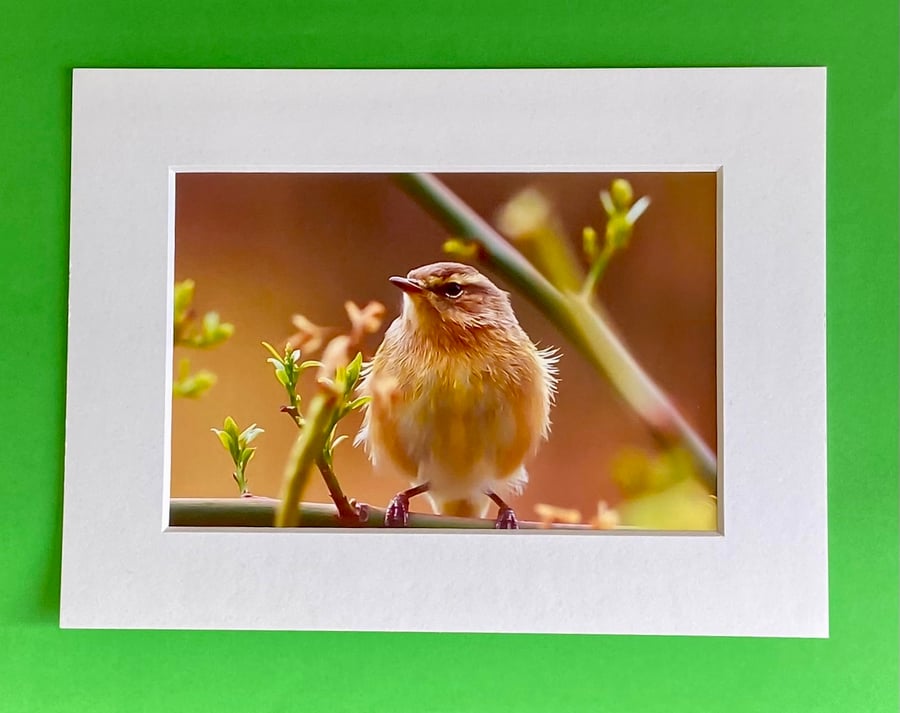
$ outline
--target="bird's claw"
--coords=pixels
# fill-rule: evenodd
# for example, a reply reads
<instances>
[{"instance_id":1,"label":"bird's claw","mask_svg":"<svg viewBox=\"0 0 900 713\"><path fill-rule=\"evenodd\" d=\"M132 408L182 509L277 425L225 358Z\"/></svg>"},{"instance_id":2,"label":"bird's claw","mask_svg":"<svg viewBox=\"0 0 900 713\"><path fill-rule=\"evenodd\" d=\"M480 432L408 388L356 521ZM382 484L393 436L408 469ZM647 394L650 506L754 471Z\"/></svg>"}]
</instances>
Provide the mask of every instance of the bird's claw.
<instances>
[{"instance_id":1,"label":"bird's claw","mask_svg":"<svg viewBox=\"0 0 900 713\"><path fill-rule=\"evenodd\" d=\"M512 530L519 529L519 525L514 510L508 507L501 507L498 512L494 525L495 529L508 530Z\"/></svg>"},{"instance_id":2,"label":"bird's claw","mask_svg":"<svg viewBox=\"0 0 900 713\"><path fill-rule=\"evenodd\" d=\"M385 511L385 517L384 521L385 527L392 528L403 528L407 527L409 514L409 498L405 495L401 493L393 497Z\"/></svg>"},{"instance_id":3,"label":"bird's claw","mask_svg":"<svg viewBox=\"0 0 900 713\"><path fill-rule=\"evenodd\" d=\"M355 514L354 517L355 522L359 524L366 523L369 518L369 512L370 506L366 503L359 501L355 498L349 498L349 504Z\"/></svg>"}]
</instances>

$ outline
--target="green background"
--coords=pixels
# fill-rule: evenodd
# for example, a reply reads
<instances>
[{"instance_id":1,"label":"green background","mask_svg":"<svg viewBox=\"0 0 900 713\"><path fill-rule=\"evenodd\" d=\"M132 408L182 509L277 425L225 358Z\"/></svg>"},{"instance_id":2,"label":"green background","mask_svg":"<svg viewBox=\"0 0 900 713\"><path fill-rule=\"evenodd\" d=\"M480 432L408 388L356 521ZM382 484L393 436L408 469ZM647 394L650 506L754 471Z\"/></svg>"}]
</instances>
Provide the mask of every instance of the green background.
<instances>
[{"instance_id":1,"label":"green background","mask_svg":"<svg viewBox=\"0 0 900 713\"><path fill-rule=\"evenodd\" d=\"M896 713L898 701L898 11L896 0L839 3L774 0L669 0L664 2L400 1L289 3L275 1L25 2L3 1L0 24L0 340L3 507L0 541L0 711L178 711L369 711L856 711ZM76 67L406 67L709 66L820 65L828 66L828 379L831 639L823 640L212 632L64 631L58 629L64 419L71 68Z\"/></svg>"}]
</instances>

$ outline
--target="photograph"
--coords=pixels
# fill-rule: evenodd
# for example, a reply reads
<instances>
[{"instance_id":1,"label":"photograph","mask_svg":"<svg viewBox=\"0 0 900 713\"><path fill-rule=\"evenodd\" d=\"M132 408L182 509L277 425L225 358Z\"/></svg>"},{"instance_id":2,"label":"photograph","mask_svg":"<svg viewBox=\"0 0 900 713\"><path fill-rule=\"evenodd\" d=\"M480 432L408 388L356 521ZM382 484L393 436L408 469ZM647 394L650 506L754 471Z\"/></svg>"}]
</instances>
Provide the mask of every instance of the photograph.
<instances>
[{"instance_id":1,"label":"photograph","mask_svg":"<svg viewBox=\"0 0 900 713\"><path fill-rule=\"evenodd\" d=\"M175 174L172 291L169 523L170 527L248 527L610 531L718 531L718 174L714 171L625 172L279 173L181 171Z\"/></svg>"},{"instance_id":2,"label":"photograph","mask_svg":"<svg viewBox=\"0 0 900 713\"><path fill-rule=\"evenodd\" d=\"M79 71L74 85L70 342L67 369L62 626L158 629L544 635L826 637L829 633L825 355L824 71L819 68L496 70ZM583 112L558 111L577 96ZM789 121L777 111L791 97ZM606 112L612 95L623 111Z\"/></svg>"}]
</instances>

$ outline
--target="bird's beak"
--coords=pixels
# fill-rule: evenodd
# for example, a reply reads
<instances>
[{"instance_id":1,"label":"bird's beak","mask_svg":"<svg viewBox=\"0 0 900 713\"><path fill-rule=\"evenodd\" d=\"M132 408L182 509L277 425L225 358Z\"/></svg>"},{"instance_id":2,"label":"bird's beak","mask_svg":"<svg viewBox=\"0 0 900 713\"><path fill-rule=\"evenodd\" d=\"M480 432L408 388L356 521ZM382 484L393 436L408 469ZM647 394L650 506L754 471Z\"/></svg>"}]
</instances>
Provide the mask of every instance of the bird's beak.
<instances>
[{"instance_id":1,"label":"bird's beak","mask_svg":"<svg viewBox=\"0 0 900 713\"><path fill-rule=\"evenodd\" d=\"M417 282L404 277L394 276L389 278L389 282L400 289L409 294L421 294L425 289Z\"/></svg>"}]
</instances>

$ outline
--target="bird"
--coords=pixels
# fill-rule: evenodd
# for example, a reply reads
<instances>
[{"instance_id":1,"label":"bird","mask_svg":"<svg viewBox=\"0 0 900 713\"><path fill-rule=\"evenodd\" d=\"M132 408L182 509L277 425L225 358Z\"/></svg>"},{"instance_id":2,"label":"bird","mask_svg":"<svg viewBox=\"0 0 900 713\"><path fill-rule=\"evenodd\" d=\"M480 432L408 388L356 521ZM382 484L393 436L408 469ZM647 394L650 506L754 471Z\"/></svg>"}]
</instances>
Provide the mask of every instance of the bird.
<instances>
[{"instance_id":1,"label":"bird","mask_svg":"<svg viewBox=\"0 0 900 713\"><path fill-rule=\"evenodd\" d=\"M375 470L392 472L409 481L411 487L395 495L384 512L386 527L407 527L410 498L427 492L436 514L485 518L492 501L497 507L496 529L518 529L517 516L504 497L521 492L528 480L525 465L550 433L550 413L556 393L559 352L554 348L537 348L520 325L511 307L510 296L472 266L453 262L438 262L413 269L404 277L390 277L388 281L403 292L401 313L386 330L383 341L363 371L359 392L370 397L355 444L363 444Z\"/></svg>"}]
</instances>

